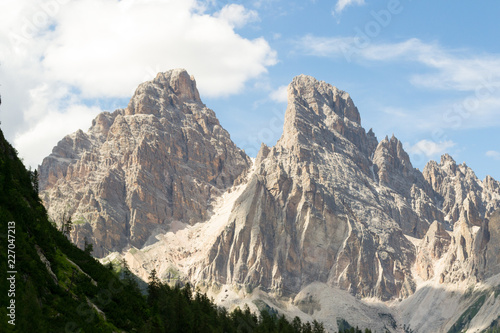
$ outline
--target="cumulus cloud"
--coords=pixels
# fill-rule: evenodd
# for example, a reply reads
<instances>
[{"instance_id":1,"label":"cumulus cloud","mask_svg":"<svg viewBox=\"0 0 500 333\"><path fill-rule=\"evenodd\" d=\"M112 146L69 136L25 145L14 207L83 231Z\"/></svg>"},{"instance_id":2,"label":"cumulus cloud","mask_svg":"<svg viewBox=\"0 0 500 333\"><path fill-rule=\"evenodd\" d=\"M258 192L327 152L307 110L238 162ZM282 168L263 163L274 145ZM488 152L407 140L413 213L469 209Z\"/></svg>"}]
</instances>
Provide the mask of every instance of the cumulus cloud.
<instances>
[{"instance_id":1,"label":"cumulus cloud","mask_svg":"<svg viewBox=\"0 0 500 333\"><path fill-rule=\"evenodd\" d=\"M440 105L431 105L419 110L412 110L409 117L393 118L399 122L406 121L411 124L419 123L420 129L428 130L434 128L479 128L500 125L499 111L500 107L500 54L472 54L466 50L453 50L445 48L436 43L427 43L415 38L397 43L377 43L365 35L359 35L348 37L320 37L312 35L303 36L296 43L296 49L305 55L338 59L342 59L348 62L358 61L369 67L371 63L410 64L420 65L419 70L409 74L409 83L418 88L433 90L453 91L461 93L463 97L452 102L448 101L444 102ZM411 114L418 115L414 120ZM418 128L412 125L414 130Z\"/></svg>"},{"instance_id":2,"label":"cumulus cloud","mask_svg":"<svg viewBox=\"0 0 500 333\"><path fill-rule=\"evenodd\" d=\"M409 154L414 155L424 155L429 158L435 157L443 154L448 152L448 150L456 145L453 141L449 140L439 142L435 142L430 140L425 139L419 141L413 145L405 144L407 150Z\"/></svg>"},{"instance_id":3,"label":"cumulus cloud","mask_svg":"<svg viewBox=\"0 0 500 333\"><path fill-rule=\"evenodd\" d=\"M333 15L337 15L341 13L346 7L354 5L363 5L365 4L364 0L338 0L335 6L335 8L333 12L332 13Z\"/></svg>"},{"instance_id":4,"label":"cumulus cloud","mask_svg":"<svg viewBox=\"0 0 500 333\"><path fill-rule=\"evenodd\" d=\"M278 87L276 90L275 90L271 92L269 96L271 99L272 100L279 103L287 103L287 87L286 85Z\"/></svg>"},{"instance_id":5,"label":"cumulus cloud","mask_svg":"<svg viewBox=\"0 0 500 333\"><path fill-rule=\"evenodd\" d=\"M255 10L247 10L244 6L236 4L230 4L223 7L220 11L215 14L215 16L227 22L231 26L236 28L240 28L246 25L247 23L256 21L259 19L258 14Z\"/></svg>"},{"instance_id":6,"label":"cumulus cloud","mask_svg":"<svg viewBox=\"0 0 500 333\"><path fill-rule=\"evenodd\" d=\"M30 165L34 168L40 163L45 156L49 155L54 145L66 135L74 132L79 129L85 130L90 127L91 121L98 113L103 112L97 107L88 107L84 105L72 105L63 112L56 110L50 111L44 114L42 118L32 125L28 130L16 135L13 143L20 153L20 157L24 159L25 164Z\"/></svg>"},{"instance_id":7,"label":"cumulus cloud","mask_svg":"<svg viewBox=\"0 0 500 333\"><path fill-rule=\"evenodd\" d=\"M500 160L500 152L491 150L489 151L487 151L485 155L488 157L492 158L496 160Z\"/></svg>"},{"instance_id":8,"label":"cumulus cloud","mask_svg":"<svg viewBox=\"0 0 500 333\"><path fill-rule=\"evenodd\" d=\"M426 43L418 39L414 38L398 43L377 43L371 40L369 36L357 33L359 35L348 37L320 37L312 35L303 36L297 41L296 46L299 51L307 55L323 57L343 58L348 61L358 60L402 62L412 62L421 64L436 71L426 74L413 74L411 81L414 85L434 89L469 91L482 90L483 95L487 94L485 90L492 91L500 88L500 54L472 55L465 50L459 51L446 49L435 43Z\"/></svg>"},{"instance_id":9,"label":"cumulus cloud","mask_svg":"<svg viewBox=\"0 0 500 333\"><path fill-rule=\"evenodd\" d=\"M217 96L240 92L245 82L266 72L266 67L276 63L276 54L262 37L252 40L243 38L234 32L233 28L244 24L257 15L252 11L248 11L241 5L227 5L215 16L193 12L196 2L183 0L171 1L135 1L125 9L120 10L120 1L89 0L68 4L64 14L53 34L54 38L47 49L43 62L48 74L54 79L70 83L80 88L83 94L90 97L129 95L138 83L149 77L148 67L161 67L167 69L180 67L185 68L196 77L201 93L210 96Z\"/></svg>"},{"instance_id":10,"label":"cumulus cloud","mask_svg":"<svg viewBox=\"0 0 500 333\"><path fill-rule=\"evenodd\" d=\"M277 54L263 38L246 39L233 30L257 19L259 14L240 5L227 5L215 14L208 14L200 0L88 0L84 1L52 0L41 2L34 0L7 0L0 14L0 48L4 51L0 59L0 80L3 102L0 115L6 136L11 139L16 137L16 146L21 153L29 151L30 142L52 146L58 142L51 133L67 133L74 128L88 127L81 121L90 119L99 112L99 108L85 108L85 101L98 99L102 101L130 97L139 83L153 78L158 72L174 68L186 68L196 79L201 95L214 97L234 94L242 91L248 81L262 76L277 60ZM55 119L66 119L66 126L56 120L49 126L54 130L48 133L41 130L40 124L48 125L49 116ZM31 139L33 131L42 137L37 141ZM60 132L56 127L60 125L64 131ZM82 112L83 116L78 118L77 112Z\"/></svg>"}]
</instances>

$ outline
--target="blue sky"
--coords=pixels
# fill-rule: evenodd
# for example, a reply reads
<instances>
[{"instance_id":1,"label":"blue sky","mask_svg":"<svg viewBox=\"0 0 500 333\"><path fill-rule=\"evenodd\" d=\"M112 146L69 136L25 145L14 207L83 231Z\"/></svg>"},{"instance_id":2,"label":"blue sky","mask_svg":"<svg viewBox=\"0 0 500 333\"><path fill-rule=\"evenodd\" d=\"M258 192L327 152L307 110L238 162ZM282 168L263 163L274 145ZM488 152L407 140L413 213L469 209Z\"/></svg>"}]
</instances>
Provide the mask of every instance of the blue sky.
<instances>
[{"instance_id":1,"label":"blue sky","mask_svg":"<svg viewBox=\"0 0 500 333\"><path fill-rule=\"evenodd\" d=\"M500 72L500 24L498 18L500 14L500 2L484 1L473 5L466 1L440 2L402 1L372 1L359 5L355 3L332 15L335 5L326 1L286 3L278 1L266 2L259 12L260 20L239 31L244 36L264 36L273 49L277 50L279 62L269 68L268 79L272 87L286 86L294 75L303 73L314 76L350 93L361 114L363 127L373 128L379 140L392 133L404 143L415 167L422 169L430 158L438 161L442 152L450 153L458 163L467 162L481 179L488 174L500 179L500 103ZM227 100L205 101L217 110L222 123L229 128L234 140L253 152L260 132L263 140L270 138L266 114L275 117L284 106L259 99L261 93L249 87L245 98L238 100L237 96ZM253 122L260 131L246 132L249 119L230 118L235 107L240 112L254 114ZM355 37L363 38L361 48L354 46L339 46ZM448 77L454 69L474 72L455 78ZM266 143L273 144L282 132L278 131ZM432 66L431 61L442 61L441 65ZM401 50L406 42L408 51ZM485 83L480 82L483 74Z\"/></svg>"},{"instance_id":2,"label":"blue sky","mask_svg":"<svg viewBox=\"0 0 500 333\"><path fill-rule=\"evenodd\" d=\"M35 166L63 136L79 128L86 130L97 113L125 106L138 83L152 78L158 72L182 66L196 77L202 99L215 112L238 146L255 156L261 141L272 146L281 134L286 99L284 87L298 74L312 75L350 93L361 114L363 127L373 129L379 139L393 134L403 142L414 166L422 169L429 159L439 160L441 154L448 151L459 164L463 162L472 167L481 179L488 174L500 180L500 3L496 1L421 1L397 0L283 1L279 0L237 1L153 0L46 0L5 0L0 11L0 92L3 98L0 114L3 130L29 164Z\"/></svg>"}]
</instances>

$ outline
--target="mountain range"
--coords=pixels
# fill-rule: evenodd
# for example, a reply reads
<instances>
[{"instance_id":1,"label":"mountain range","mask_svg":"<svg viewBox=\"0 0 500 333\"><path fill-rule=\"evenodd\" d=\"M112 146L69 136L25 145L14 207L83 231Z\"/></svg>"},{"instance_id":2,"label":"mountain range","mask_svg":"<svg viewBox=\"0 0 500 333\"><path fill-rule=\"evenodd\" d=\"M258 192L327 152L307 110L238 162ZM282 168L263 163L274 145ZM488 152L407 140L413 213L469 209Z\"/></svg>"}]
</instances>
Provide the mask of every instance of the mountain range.
<instances>
[{"instance_id":1,"label":"mountain range","mask_svg":"<svg viewBox=\"0 0 500 333\"><path fill-rule=\"evenodd\" d=\"M282 136L273 147L263 145L254 160L233 143L228 132L222 128L214 112L201 102L194 78L181 68L158 74L154 80L140 84L126 108L98 114L87 132L78 131L63 138L39 167L41 197L50 217L59 225L71 218L73 228L69 236L72 242L82 248L91 243L94 255L106 263L120 264L124 258L133 273L145 280L154 268L162 281L189 283L208 293L219 304L232 308L246 304L253 310L272 308L287 315L324 322L327 330L336 331L342 320L379 331L400 332L479 332L497 329L500 319L500 210L500 182L490 177L480 180L465 163L457 164L450 155L443 155L440 162L430 161L422 171L414 168L402 144L394 135L379 141L371 129L367 131L362 127L360 114L349 94L327 83L305 75L296 76L287 88L288 100Z\"/></svg>"}]
</instances>

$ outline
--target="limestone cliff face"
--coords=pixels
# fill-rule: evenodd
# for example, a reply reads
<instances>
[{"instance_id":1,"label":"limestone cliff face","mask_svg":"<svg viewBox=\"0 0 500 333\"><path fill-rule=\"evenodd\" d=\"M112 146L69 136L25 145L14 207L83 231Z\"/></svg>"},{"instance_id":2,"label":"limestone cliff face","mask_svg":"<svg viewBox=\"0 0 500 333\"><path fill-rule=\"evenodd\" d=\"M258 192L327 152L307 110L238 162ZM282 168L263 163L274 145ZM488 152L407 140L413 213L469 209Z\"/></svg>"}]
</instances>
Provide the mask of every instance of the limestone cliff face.
<instances>
[{"instance_id":1,"label":"limestone cliff face","mask_svg":"<svg viewBox=\"0 0 500 333\"><path fill-rule=\"evenodd\" d=\"M463 220L456 222L453 231L446 231L443 225L436 221L431 227L423 239L422 247L418 250L416 268L419 276L425 280L436 278L441 283L453 284L464 282L468 284L481 282L487 278L499 273L497 260L498 254L498 244L500 237L496 232L498 220L494 219L491 224L491 229L494 233L490 234L490 223L484 219L482 226L473 226Z\"/></svg>"},{"instance_id":2,"label":"limestone cliff face","mask_svg":"<svg viewBox=\"0 0 500 333\"><path fill-rule=\"evenodd\" d=\"M285 295L295 295L307 285L318 282L350 291L354 295L365 297L375 296L384 300L411 295L416 290L411 268L415 266L418 276L425 280L437 278L440 283L477 282L492 274L488 260L498 267L494 257L496 247L490 242L492 223L488 224L488 215L498 208L499 183L490 177L481 183L466 165L458 166L445 154L440 165L430 162L423 173L413 167L400 141L393 136L378 142L372 132L363 129L358 111L348 94L326 83L302 75L295 78L288 88L288 105L282 137L274 147L262 146L256 160L255 171L243 193L236 202L225 229L216 240L208 253L208 258L190 273L198 281L213 281L224 284L241 284ZM422 239L419 248L415 247L404 235Z\"/></svg>"},{"instance_id":3,"label":"limestone cliff face","mask_svg":"<svg viewBox=\"0 0 500 333\"><path fill-rule=\"evenodd\" d=\"M156 229L168 230L171 221L179 221L191 224L206 220L210 213L211 201L233 184L236 178L247 170L251 161L231 140L229 134L220 125L214 113L201 102L194 79L183 70L173 70L158 75L154 80L141 84L126 109L119 109L112 113L102 113L97 116L88 132L79 131L64 138L40 166L41 194L50 216L57 221L65 212L72 216L74 230L71 235L72 241L82 247L85 238L94 245L94 255L103 256L112 251L120 251L129 244L141 248Z\"/></svg>"},{"instance_id":4,"label":"limestone cliff face","mask_svg":"<svg viewBox=\"0 0 500 333\"><path fill-rule=\"evenodd\" d=\"M298 293L304 286L317 281L340 287L360 296L373 296L385 299L410 295L414 288L410 268L415 259L415 248L403 235L400 225L385 211L385 205L380 202L382 192L406 202L405 198L373 179L371 158L377 146L376 138L362 128L359 114L348 94L332 86L307 76L295 77L288 89L288 105L282 137L273 148L263 146L256 161L256 170L245 191L236 202L226 228L213 245L200 278L214 280L220 283L239 283L290 295Z\"/></svg>"},{"instance_id":5,"label":"limestone cliff face","mask_svg":"<svg viewBox=\"0 0 500 333\"><path fill-rule=\"evenodd\" d=\"M419 238L422 238L430 224L435 220L443 221L443 214L438 208L434 199L437 195L419 170L413 168L408 154L404 151L402 143L393 135L390 139L387 137L378 144L373 156L373 177L377 180L379 184L390 189L390 192L381 192L381 203L393 219L398 222L405 234ZM395 198L393 192L397 194Z\"/></svg>"},{"instance_id":6,"label":"limestone cliff face","mask_svg":"<svg viewBox=\"0 0 500 333\"><path fill-rule=\"evenodd\" d=\"M348 94L326 83L304 75L294 78L288 88L288 103L282 136L274 147L262 146L254 163L234 145L212 111L202 104L194 80L185 71L175 70L157 76L154 80L140 85L127 108L98 115L88 132L79 131L63 139L40 167L42 195L49 212L55 219L69 211L76 225L71 240L82 246L86 236L92 243L98 257L117 250L113 255L125 257L135 273L145 278L154 267L164 280L179 278L206 286L236 285L289 297L295 305L305 308L303 292L316 284L346 290L357 297L375 297L385 300L410 297L416 289L416 281L434 280L441 284L474 283L500 274L499 251L500 237L498 211L500 207L500 183L490 177L481 182L465 164L457 165L450 156L444 155L439 164L431 161L422 172L414 168L400 141L394 136L378 141L372 130L364 131L358 110Z\"/></svg>"},{"instance_id":7,"label":"limestone cliff face","mask_svg":"<svg viewBox=\"0 0 500 333\"><path fill-rule=\"evenodd\" d=\"M440 283L458 283L466 280L473 283L481 281L499 273L498 262L500 235L498 231L498 210L500 203L500 183L489 176L484 181L480 181L471 169L464 164L459 165L447 154L442 156L439 164L433 161L429 162L423 172L424 176L436 193L436 201L441 207L443 218L435 222L423 239L423 244L417 253L417 272L425 280L438 276ZM440 264L436 265L436 260L440 260Z\"/></svg>"},{"instance_id":8,"label":"limestone cliff face","mask_svg":"<svg viewBox=\"0 0 500 333\"><path fill-rule=\"evenodd\" d=\"M438 195L438 199L442 206L442 211L446 214L444 219L452 223L457 221L462 218L468 223L472 225L480 226L485 218L496 210L500 208L500 183L489 176L483 181L479 180L471 169L464 163L458 166L451 156L446 154L442 156L439 164L431 160L426 166L423 171L424 177Z\"/></svg>"}]
</instances>

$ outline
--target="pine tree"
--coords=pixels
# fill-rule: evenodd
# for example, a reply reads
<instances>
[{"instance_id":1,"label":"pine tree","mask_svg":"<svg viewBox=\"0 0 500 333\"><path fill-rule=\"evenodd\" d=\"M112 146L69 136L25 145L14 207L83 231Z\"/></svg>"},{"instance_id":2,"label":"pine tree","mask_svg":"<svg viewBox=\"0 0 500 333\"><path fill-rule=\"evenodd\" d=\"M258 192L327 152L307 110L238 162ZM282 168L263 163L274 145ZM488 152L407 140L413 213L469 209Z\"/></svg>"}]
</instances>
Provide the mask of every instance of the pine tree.
<instances>
[{"instance_id":1,"label":"pine tree","mask_svg":"<svg viewBox=\"0 0 500 333\"><path fill-rule=\"evenodd\" d=\"M33 171L32 172L30 167L29 173L30 171L30 175L32 186L36 193L39 194L39 175L37 169L36 169Z\"/></svg>"},{"instance_id":2,"label":"pine tree","mask_svg":"<svg viewBox=\"0 0 500 333\"><path fill-rule=\"evenodd\" d=\"M295 332L301 332L302 328L302 324L301 319L297 316L293 319L292 324L292 326Z\"/></svg>"},{"instance_id":3,"label":"pine tree","mask_svg":"<svg viewBox=\"0 0 500 333\"><path fill-rule=\"evenodd\" d=\"M313 323L313 333L323 333L324 331L324 326L323 324L318 322L319 321L314 320Z\"/></svg>"},{"instance_id":4,"label":"pine tree","mask_svg":"<svg viewBox=\"0 0 500 333\"><path fill-rule=\"evenodd\" d=\"M84 252L90 256L93 251L93 244L89 243L87 237L85 237L84 240Z\"/></svg>"},{"instance_id":5,"label":"pine tree","mask_svg":"<svg viewBox=\"0 0 500 333\"><path fill-rule=\"evenodd\" d=\"M66 211L63 215L61 223L61 230L60 230L65 236L69 238L71 231L73 227L73 223L71 219L71 217Z\"/></svg>"},{"instance_id":6,"label":"pine tree","mask_svg":"<svg viewBox=\"0 0 500 333\"><path fill-rule=\"evenodd\" d=\"M149 278L148 291L148 302L150 305L154 305L158 300L161 286L161 283L158 278L157 275L156 269L153 269L150 274Z\"/></svg>"}]
</instances>

